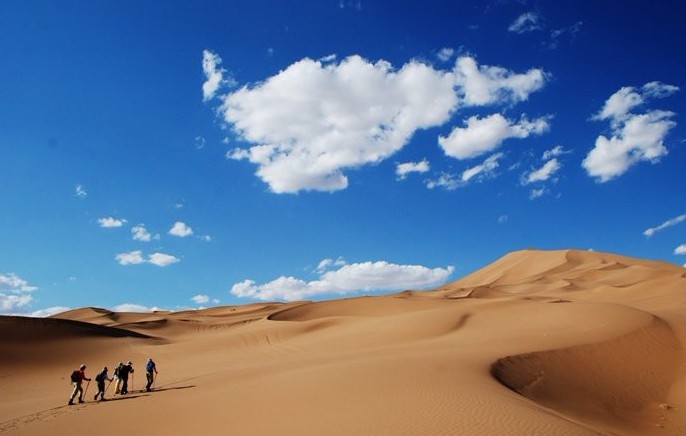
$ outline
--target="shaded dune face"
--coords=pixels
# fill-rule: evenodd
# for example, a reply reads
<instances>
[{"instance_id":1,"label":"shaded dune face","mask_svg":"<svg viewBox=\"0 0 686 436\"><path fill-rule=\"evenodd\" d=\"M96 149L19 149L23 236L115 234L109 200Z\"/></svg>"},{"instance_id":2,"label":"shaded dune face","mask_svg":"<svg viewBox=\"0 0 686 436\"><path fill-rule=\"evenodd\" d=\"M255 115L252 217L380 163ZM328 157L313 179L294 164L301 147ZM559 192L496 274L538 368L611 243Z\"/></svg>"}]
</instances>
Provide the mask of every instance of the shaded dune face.
<instances>
[{"instance_id":1,"label":"shaded dune face","mask_svg":"<svg viewBox=\"0 0 686 436\"><path fill-rule=\"evenodd\" d=\"M612 420L618 425L654 423L659 426L670 406L664 402L670 388L676 380L682 356L681 344L668 324L659 318L654 317L648 325L627 334L608 341L565 348L503 357L492 364L491 373L496 379L512 390L547 407L567 413L589 421Z\"/></svg>"}]
</instances>

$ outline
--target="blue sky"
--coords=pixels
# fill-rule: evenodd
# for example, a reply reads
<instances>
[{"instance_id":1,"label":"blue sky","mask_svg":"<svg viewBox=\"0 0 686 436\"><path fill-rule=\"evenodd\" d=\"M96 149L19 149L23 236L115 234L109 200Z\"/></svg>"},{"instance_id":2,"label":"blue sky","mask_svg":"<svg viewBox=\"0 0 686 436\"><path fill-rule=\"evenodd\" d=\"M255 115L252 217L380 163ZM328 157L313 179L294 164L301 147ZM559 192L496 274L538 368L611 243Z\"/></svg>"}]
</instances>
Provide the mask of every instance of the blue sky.
<instances>
[{"instance_id":1,"label":"blue sky","mask_svg":"<svg viewBox=\"0 0 686 436\"><path fill-rule=\"evenodd\" d=\"M679 263L686 263L686 133L683 126L686 16L679 1L631 2L460 1L448 2L337 0L332 1L58 2L9 0L0 3L0 313L44 315L68 308L95 306L121 310L174 309L269 300L318 299L433 287L458 278L513 250L531 247L593 249Z\"/></svg>"}]
</instances>

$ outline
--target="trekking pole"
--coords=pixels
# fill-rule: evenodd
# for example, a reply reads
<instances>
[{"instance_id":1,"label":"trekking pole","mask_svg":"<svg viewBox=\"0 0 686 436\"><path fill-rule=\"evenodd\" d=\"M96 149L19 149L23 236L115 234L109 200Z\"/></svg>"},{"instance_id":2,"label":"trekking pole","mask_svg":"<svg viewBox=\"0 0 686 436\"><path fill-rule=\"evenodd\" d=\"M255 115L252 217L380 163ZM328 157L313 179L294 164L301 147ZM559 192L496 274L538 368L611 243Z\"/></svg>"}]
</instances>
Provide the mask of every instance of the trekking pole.
<instances>
[{"instance_id":1,"label":"trekking pole","mask_svg":"<svg viewBox=\"0 0 686 436\"><path fill-rule=\"evenodd\" d=\"M85 398L87 398L87 394L90 382L90 380L88 380L86 390L85 388L85 392L83 392L83 397L85 402Z\"/></svg>"},{"instance_id":2,"label":"trekking pole","mask_svg":"<svg viewBox=\"0 0 686 436\"><path fill-rule=\"evenodd\" d=\"M109 381L103 394L102 393L102 398L104 398L104 396L109 388L109 387L112 382L112 380L109 380Z\"/></svg>"},{"instance_id":3,"label":"trekking pole","mask_svg":"<svg viewBox=\"0 0 686 436\"><path fill-rule=\"evenodd\" d=\"M154 389L156 381L158 377L158 374L160 373L154 373L153 376L153 382L151 388L153 388Z\"/></svg>"},{"instance_id":4,"label":"trekking pole","mask_svg":"<svg viewBox=\"0 0 686 436\"><path fill-rule=\"evenodd\" d=\"M134 391L134 372L131 372L131 393L135 392Z\"/></svg>"}]
</instances>

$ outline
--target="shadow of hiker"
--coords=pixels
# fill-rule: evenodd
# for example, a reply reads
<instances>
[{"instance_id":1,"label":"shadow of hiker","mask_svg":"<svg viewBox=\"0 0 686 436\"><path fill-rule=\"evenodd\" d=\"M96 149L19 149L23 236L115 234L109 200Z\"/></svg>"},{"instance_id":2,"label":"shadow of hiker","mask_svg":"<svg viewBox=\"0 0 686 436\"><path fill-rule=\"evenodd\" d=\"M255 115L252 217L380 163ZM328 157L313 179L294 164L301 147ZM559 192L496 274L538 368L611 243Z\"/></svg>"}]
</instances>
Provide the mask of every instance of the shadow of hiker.
<instances>
[{"instance_id":1,"label":"shadow of hiker","mask_svg":"<svg viewBox=\"0 0 686 436\"><path fill-rule=\"evenodd\" d=\"M178 390L194 388L196 386L194 385L186 385L188 386L169 387L157 388L153 388L150 392L150 393L155 392L161 392L171 390ZM145 391L144 391L141 393L149 393Z\"/></svg>"}]
</instances>

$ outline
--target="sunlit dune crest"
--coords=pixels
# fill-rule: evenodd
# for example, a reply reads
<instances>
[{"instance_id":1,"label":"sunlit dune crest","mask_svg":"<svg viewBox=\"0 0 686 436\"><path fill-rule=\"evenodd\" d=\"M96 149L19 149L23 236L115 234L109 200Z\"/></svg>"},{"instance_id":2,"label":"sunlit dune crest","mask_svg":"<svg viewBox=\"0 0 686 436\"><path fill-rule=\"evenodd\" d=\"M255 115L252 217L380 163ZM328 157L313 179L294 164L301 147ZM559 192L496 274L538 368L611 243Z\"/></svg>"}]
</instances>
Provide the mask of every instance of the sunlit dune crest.
<instances>
[{"instance_id":1,"label":"sunlit dune crest","mask_svg":"<svg viewBox=\"0 0 686 436\"><path fill-rule=\"evenodd\" d=\"M183 311L117 312L87 306L45 318L0 316L0 435L78 434L105 429L106 434L124 426L127 434L354 435L554 434L559 435L613 434L686 435L686 269L678 265L595 251L531 249L513 252L460 279L433 290L313 302L261 303ZM105 365L112 369L117 362L130 360L134 363L133 392L126 396L115 395L111 386L105 395L109 402L93 402L94 382L88 384L84 405L66 406L71 389L68 375L82 363L87 364L87 375L92 378ZM152 392L143 391L147 358L154 357L160 371Z\"/></svg>"}]
</instances>

